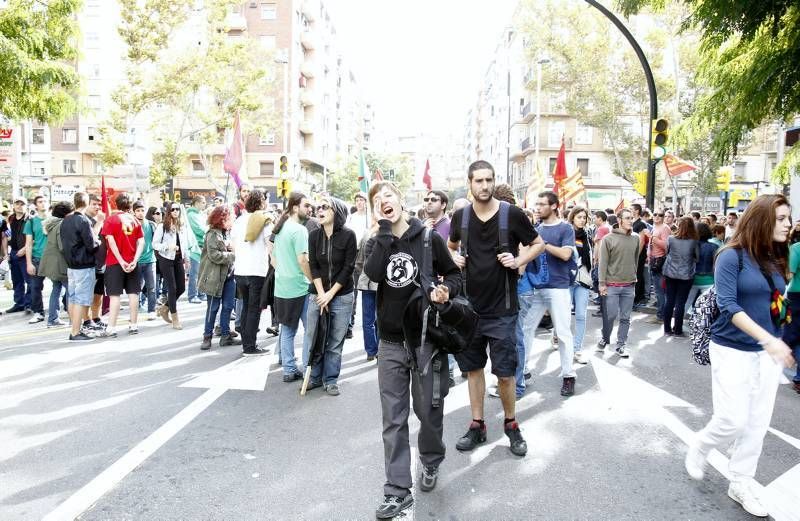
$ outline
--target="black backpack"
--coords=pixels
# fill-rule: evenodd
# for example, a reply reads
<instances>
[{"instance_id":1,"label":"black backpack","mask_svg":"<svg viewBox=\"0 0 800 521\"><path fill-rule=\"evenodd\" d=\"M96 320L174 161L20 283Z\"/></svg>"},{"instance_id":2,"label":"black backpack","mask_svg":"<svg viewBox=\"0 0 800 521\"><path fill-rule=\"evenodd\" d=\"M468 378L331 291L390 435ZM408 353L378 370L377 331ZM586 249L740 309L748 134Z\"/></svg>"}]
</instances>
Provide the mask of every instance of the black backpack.
<instances>
[{"instance_id":1,"label":"black backpack","mask_svg":"<svg viewBox=\"0 0 800 521\"><path fill-rule=\"evenodd\" d=\"M511 205L504 201L500 201L499 214L498 253L503 252L510 252L509 233L509 210ZM466 259L469 255L468 250L468 230L472 204L468 204L463 210L461 220L460 237L462 254ZM511 309L510 284L509 286L508 276L505 277L505 301L506 309ZM467 269L465 264L465 268L462 271L463 295L467 297L466 286Z\"/></svg>"}]
</instances>

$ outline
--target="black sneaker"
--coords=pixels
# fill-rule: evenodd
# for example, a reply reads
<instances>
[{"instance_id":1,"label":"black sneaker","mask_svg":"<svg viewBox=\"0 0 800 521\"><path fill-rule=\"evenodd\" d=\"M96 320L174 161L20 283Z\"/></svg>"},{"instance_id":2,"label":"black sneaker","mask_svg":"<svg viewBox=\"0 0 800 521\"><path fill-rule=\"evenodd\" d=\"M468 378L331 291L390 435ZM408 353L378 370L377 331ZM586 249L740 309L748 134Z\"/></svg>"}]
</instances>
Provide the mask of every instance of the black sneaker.
<instances>
[{"instance_id":1,"label":"black sneaker","mask_svg":"<svg viewBox=\"0 0 800 521\"><path fill-rule=\"evenodd\" d=\"M269 353L269 351L256 347L252 347L254 348L247 348L243 350L242 356L248 357L249 356L260 356L265 355Z\"/></svg>"},{"instance_id":2,"label":"black sneaker","mask_svg":"<svg viewBox=\"0 0 800 521\"><path fill-rule=\"evenodd\" d=\"M348 328L345 337L347 339L352 339L353 337L353 333L352 328Z\"/></svg>"},{"instance_id":3,"label":"black sneaker","mask_svg":"<svg viewBox=\"0 0 800 521\"><path fill-rule=\"evenodd\" d=\"M462 451L472 451L478 444L486 442L486 426L473 421L470 425L469 430L458 441L456 445L457 450Z\"/></svg>"},{"instance_id":4,"label":"black sneaker","mask_svg":"<svg viewBox=\"0 0 800 521\"><path fill-rule=\"evenodd\" d=\"M200 348L202 350L210 350L211 348L211 338L210 336L208 337L204 337Z\"/></svg>"},{"instance_id":5,"label":"black sneaker","mask_svg":"<svg viewBox=\"0 0 800 521\"><path fill-rule=\"evenodd\" d=\"M273 336L278 336L279 332L279 331L278 327L267 327L266 330L266 332Z\"/></svg>"},{"instance_id":6,"label":"black sneaker","mask_svg":"<svg viewBox=\"0 0 800 521\"><path fill-rule=\"evenodd\" d=\"M294 373L288 374L289 375L285 374L283 376L283 382L288 383L303 379L303 373L299 371L295 371Z\"/></svg>"},{"instance_id":7,"label":"black sneaker","mask_svg":"<svg viewBox=\"0 0 800 521\"><path fill-rule=\"evenodd\" d=\"M391 519L395 517L413 504L413 498L410 493L403 498L393 495L385 495L383 500L376 511L376 519Z\"/></svg>"},{"instance_id":8,"label":"black sneaker","mask_svg":"<svg viewBox=\"0 0 800 521\"><path fill-rule=\"evenodd\" d=\"M506 435L510 441L510 450L514 455L522 457L526 455L527 451L527 444L523 438L517 422L513 421L505 424L504 429Z\"/></svg>"},{"instance_id":9,"label":"black sneaker","mask_svg":"<svg viewBox=\"0 0 800 521\"><path fill-rule=\"evenodd\" d=\"M4 311L7 315L8 314L26 311L24 307L18 306L17 306L16 305Z\"/></svg>"},{"instance_id":10,"label":"black sneaker","mask_svg":"<svg viewBox=\"0 0 800 521\"><path fill-rule=\"evenodd\" d=\"M313 389L319 388L323 385L321 381L312 381L310 380L306 388L306 391L309 391Z\"/></svg>"},{"instance_id":11,"label":"black sneaker","mask_svg":"<svg viewBox=\"0 0 800 521\"><path fill-rule=\"evenodd\" d=\"M220 347L236 345L241 345L241 339L235 338L231 335L225 335L220 338L219 345Z\"/></svg>"},{"instance_id":12,"label":"black sneaker","mask_svg":"<svg viewBox=\"0 0 800 521\"><path fill-rule=\"evenodd\" d=\"M532 377L532 373L530 372L526 372L523 375L525 381L526 379L526 381L531 379Z\"/></svg>"},{"instance_id":13,"label":"black sneaker","mask_svg":"<svg viewBox=\"0 0 800 521\"><path fill-rule=\"evenodd\" d=\"M432 491L435 487L437 482L438 476L438 467L430 466L424 466L423 464L420 482L420 490L424 492L428 492Z\"/></svg>"},{"instance_id":14,"label":"black sneaker","mask_svg":"<svg viewBox=\"0 0 800 521\"><path fill-rule=\"evenodd\" d=\"M69 334L69 340L72 341L89 341L94 340L94 338L89 336L82 333L80 333L76 335Z\"/></svg>"},{"instance_id":15,"label":"black sneaker","mask_svg":"<svg viewBox=\"0 0 800 521\"><path fill-rule=\"evenodd\" d=\"M575 377L563 377L563 382L560 394L565 397L568 397L574 395Z\"/></svg>"}]
</instances>

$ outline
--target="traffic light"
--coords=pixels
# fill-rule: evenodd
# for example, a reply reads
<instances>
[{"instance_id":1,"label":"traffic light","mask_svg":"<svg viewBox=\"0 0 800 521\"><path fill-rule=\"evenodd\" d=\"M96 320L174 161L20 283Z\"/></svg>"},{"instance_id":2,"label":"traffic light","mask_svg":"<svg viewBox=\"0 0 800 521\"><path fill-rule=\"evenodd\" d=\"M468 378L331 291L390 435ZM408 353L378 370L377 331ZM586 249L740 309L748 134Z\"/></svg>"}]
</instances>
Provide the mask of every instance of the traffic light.
<instances>
[{"instance_id":1,"label":"traffic light","mask_svg":"<svg viewBox=\"0 0 800 521\"><path fill-rule=\"evenodd\" d=\"M728 192L730 188L731 177L731 173L730 169L722 168L718 172L716 176L717 190L724 192Z\"/></svg>"},{"instance_id":2,"label":"traffic light","mask_svg":"<svg viewBox=\"0 0 800 521\"><path fill-rule=\"evenodd\" d=\"M282 175L285 175L288 171L288 160L287 156L284 155L279 157L279 168Z\"/></svg>"},{"instance_id":3,"label":"traffic light","mask_svg":"<svg viewBox=\"0 0 800 521\"><path fill-rule=\"evenodd\" d=\"M651 159L656 160L660 160L666 155L669 138L669 123L666 119L662 118L652 121L651 138Z\"/></svg>"},{"instance_id":4,"label":"traffic light","mask_svg":"<svg viewBox=\"0 0 800 521\"><path fill-rule=\"evenodd\" d=\"M290 180L286 179L279 179L277 185L277 194L279 198L288 198L290 194L292 189Z\"/></svg>"},{"instance_id":5,"label":"traffic light","mask_svg":"<svg viewBox=\"0 0 800 521\"><path fill-rule=\"evenodd\" d=\"M647 170L634 171L634 180L633 187L636 192L643 196L647 195L646 194L647 180Z\"/></svg>"}]
</instances>

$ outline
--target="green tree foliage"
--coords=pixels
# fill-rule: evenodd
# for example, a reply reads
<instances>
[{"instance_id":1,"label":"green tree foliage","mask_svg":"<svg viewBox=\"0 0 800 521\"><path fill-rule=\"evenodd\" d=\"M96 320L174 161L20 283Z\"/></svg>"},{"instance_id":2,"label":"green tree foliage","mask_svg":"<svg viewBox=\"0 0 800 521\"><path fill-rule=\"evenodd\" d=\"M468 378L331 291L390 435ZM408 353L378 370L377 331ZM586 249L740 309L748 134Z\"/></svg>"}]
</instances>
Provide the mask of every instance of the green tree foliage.
<instances>
[{"instance_id":1,"label":"green tree foliage","mask_svg":"<svg viewBox=\"0 0 800 521\"><path fill-rule=\"evenodd\" d=\"M708 87L708 91L700 97L690 123L697 126L709 126L715 128L712 144L714 153L722 162L734 156L748 132L769 121L787 121L800 112L800 6L795 0L676 0L685 5L690 13L683 25L683 29L696 28L702 35L701 60L697 79ZM662 9L669 5L665 0L617 0L619 7L627 14L636 13L645 8ZM798 171L800 151L792 150L786 156L783 164L776 169L776 176L786 178L790 170Z\"/></svg>"},{"instance_id":2,"label":"green tree foliage","mask_svg":"<svg viewBox=\"0 0 800 521\"><path fill-rule=\"evenodd\" d=\"M31 0L10 0L8 6L0 11L0 114L13 120L33 119L41 122L58 123L75 114L77 107L76 96L79 89L79 77L74 67L74 62L77 58L78 29L75 15L80 5L80 0L50 0L46 2Z\"/></svg>"},{"instance_id":3,"label":"green tree foliage","mask_svg":"<svg viewBox=\"0 0 800 521\"><path fill-rule=\"evenodd\" d=\"M395 175L394 182L398 185L402 193L406 193L413 183L414 177L414 167L412 161L407 156L399 155L382 154L374 152L367 152L364 157L368 167L373 176L376 170L380 169L385 180L389 180L389 171L394 169ZM354 156L348 158L338 157L335 169L328 173L327 191L332 195L346 201L351 201L356 193L360 190L358 181L359 165L359 156Z\"/></svg>"}]
</instances>

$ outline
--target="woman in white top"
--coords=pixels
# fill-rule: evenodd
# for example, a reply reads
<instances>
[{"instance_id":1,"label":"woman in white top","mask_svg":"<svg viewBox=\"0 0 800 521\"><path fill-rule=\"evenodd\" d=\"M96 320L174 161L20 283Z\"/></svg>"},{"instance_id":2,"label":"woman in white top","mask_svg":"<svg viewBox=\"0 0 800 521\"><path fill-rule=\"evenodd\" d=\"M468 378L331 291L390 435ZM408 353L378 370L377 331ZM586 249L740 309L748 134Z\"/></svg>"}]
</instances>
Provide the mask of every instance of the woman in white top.
<instances>
[{"instance_id":1,"label":"woman in white top","mask_svg":"<svg viewBox=\"0 0 800 521\"><path fill-rule=\"evenodd\" d=\"M182 207L177 203L172 203L161 224L157 225L153 239L153 248L156 253L158 266L167 290L167 305L160 305L157 309L158 314L175 329L182 329L177 312L177 300L185 292L185 275L189 260L189 252L196 243L194 236L189 227L182 219Z\"/></svg>"}]
</instances>

